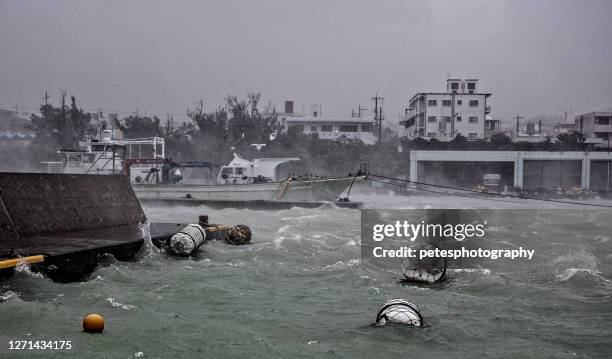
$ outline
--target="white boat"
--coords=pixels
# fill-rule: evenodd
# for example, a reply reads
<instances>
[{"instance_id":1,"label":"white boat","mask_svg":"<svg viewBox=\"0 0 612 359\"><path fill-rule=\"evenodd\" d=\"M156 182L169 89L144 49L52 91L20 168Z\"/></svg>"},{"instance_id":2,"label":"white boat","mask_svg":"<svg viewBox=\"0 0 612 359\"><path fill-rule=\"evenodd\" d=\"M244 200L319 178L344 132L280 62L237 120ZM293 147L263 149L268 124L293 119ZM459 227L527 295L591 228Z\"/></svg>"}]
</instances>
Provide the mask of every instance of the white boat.
<instances>
[{"instance_id":1,"label":"white boat","mask_svg":"<svg viewBox=\"0 0 612 359\"><path fill-rule=\"evenodd\" d=\"M239 201L262 200L293 201L336 201L342 199L341 195L350 188L353 183L363 180L364 176L357 176L333 178L311 178L307 179L291 178L280 180L278 173L278 166L283 163L300 160L297 158L260 158L249 161L234 153L234 158L227 166L222 166L217 178L217 184L184 184L180 183L172 184L134 184L133 188L138 198L189 198L201 200L228 200Z\"/></svg>"},{"instance_id":2,"label":"white boat","mask_svg":"<svg viewBox=\"0 0 612 359\"><path fill-rule=\"evenodd\" d=\"M101 139L88 138L80 143L80 149L61 150L57 152L65 155L63 172L77 174L123 174L129 176L132 187L137 197L142 198L166 199L189 198L203 200L227 200L242 201L265 200L290 201L333 201L342 200L342 194L350 189L353 183L363 180L364 176L353 176L333 178L280 178L278 166L289 161L299 161L299 158L259 158L251 161L234 154L234 159L227 165L221 166L215 181L211 180L215 165L205 162L194 162L174 163L165 158L165 148L164 139L159 137L120 140L112 138L112 132L107 130L102 133Z\"/></svg>"}]
</instances>

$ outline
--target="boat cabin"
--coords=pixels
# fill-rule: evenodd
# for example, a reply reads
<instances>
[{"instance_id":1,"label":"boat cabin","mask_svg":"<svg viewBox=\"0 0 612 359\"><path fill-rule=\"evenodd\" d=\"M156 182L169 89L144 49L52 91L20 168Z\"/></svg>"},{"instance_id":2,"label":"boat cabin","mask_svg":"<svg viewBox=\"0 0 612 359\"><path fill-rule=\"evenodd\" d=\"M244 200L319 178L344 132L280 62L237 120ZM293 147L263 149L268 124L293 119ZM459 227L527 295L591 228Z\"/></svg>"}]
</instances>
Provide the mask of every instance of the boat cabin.
<instances>
[{"instance_id":1,"label":"boat cabin","mask_svg":"<svg viewBox=\"0 0 612 359\"><path fill-rule=\"evenodd\" d=\"M217 178L217 184L245 184L271 182L277 182L280 180L278 174L278 165L291 161L299 161L299 158L261 158L251 161L244 159L234 152L234 159L228 165L222 166Z\"/></svg>"}]
</instances>

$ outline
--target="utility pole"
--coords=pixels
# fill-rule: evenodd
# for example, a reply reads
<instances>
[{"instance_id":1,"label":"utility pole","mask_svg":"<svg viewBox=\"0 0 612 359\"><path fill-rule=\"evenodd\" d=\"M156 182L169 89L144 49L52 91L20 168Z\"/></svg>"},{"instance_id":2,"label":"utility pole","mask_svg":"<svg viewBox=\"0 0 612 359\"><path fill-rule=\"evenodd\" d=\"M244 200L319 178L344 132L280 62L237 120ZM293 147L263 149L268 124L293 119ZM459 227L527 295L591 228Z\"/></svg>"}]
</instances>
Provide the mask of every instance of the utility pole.
<instances>
[{"instance_id":1,"label":"utility pole","mask_svg":"<svg viewBox=\"0 0 612 359\"><path fill-rule=\"evenodd\" d=\"M518 113L516 117L515 115L516 123L516 135L518 138L519 134L520 119L522 119L525 117L519 115Z\"/></svg>"},{"instance_id":2,"label":"utility pole","mask_svg":"<svg viewBox=\"0 0 612 359\"><path fill-rule=\"evenodd\" d=\"M375 103L375 107L374 111L375 115L375 120L378 124L378 142L382 141L381 140L382 134L382 104L384 100L384 99L380 97L379 97L377 93L372 99ZM381 102L381 106L379 110L379 101Z\"/></svg>"},{"instance_id":3,"label":"utility pole","mask_svg":"<svg viewBox=\"0 0 612 359\"><path fill-rule=\"evenodd\" d=\"M50 97L46 91L45 92L45 93L42 99L43 101L44 99L44 105L46 106L48 104L48 100Z\"/></svg>"},{"instance_id":4,"label":"utility pole","mask_svg":"<svg viewBox=\"0 0 612 359\"><path fill-rule=\"evenodd\" d=\"M60 90L61 96L62 115L62 121L64 125L66 122L65 104L66 90L64 89L62 90Z\"/></svg>"}]
</instances>

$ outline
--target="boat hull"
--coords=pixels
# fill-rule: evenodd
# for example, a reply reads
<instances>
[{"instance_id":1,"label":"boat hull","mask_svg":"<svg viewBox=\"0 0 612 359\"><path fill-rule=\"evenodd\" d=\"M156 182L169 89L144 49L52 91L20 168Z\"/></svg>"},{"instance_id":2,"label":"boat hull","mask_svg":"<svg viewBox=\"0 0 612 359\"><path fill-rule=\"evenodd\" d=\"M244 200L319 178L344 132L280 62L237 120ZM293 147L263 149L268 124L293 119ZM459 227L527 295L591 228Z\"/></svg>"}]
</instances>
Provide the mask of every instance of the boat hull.
<instances>
[{"instance_id":1,"label":"boat hull","mask_svg":"<svg viewBox=\"0 0 612 359\"><path fill-rule=\"evenodd\" d=\"M335 201L350 187L353 182L361 181L365 177L345 177L341 178L334 178L304 181L294 180L284 190L285 182L274 182L255 184L196 185L184 185L180 184L170 185L132 185L134 192L138 198L190 198L202 200L229 200L240 201L263 200L294 201Z\"/></svg>"}]
</instances>

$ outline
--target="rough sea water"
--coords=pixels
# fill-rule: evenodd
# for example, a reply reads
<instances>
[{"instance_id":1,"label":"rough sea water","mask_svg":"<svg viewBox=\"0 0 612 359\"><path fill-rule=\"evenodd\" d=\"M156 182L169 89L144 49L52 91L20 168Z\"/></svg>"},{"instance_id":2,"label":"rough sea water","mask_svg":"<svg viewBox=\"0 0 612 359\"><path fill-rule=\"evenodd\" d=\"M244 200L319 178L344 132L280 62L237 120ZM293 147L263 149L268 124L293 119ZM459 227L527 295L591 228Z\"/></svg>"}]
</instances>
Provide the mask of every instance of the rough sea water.
<instances>
[{"instance_id":1,"label":"rough sea water","mask_svg":"<svg viewBox=\"0 0 612 359\"><path fill-rule=\"evenodd\" d=\"M464 271L450 271L447 281L430 286L400 284L401 273L361 267L359 210L339 209L331 205L320 208L265 211L232 209L214 210L204 207L144 208L151 222L194 222L199 214L208 214L214 223L247 224L254 232L252 245L235 247L218 242L204 244L196 259L174 259L148 246L135 262L119 262L111 257L105 258L87 282L57 284L24 268L3 283L0 292L0 357L70 356L80 358L205 358L228 357L267 358L445 358L466 357L601 358L612 357L612 233L597 233L587 222L612 220L612 216L585 219L586 225L560 230L548 225L550 218L535 218L522 231L538 232L532 235L509 235L506 244L537 249L532 265L520 266L510 263ZM446 196L355 195L352 200L364 201L369 208L534 208L560 208L559 204L532 202L487 201ZM405 298L419 305L427 326L419 328L392 325L380 328L370 326L381 303L390 298ZM7 351L8 340L51 340L72 340L71 351ZM103 335L83 334L80 323L86 313L103 314L107 324ZM581 216L581 207L565 205Z\"/></svg>"}]
</instances>

